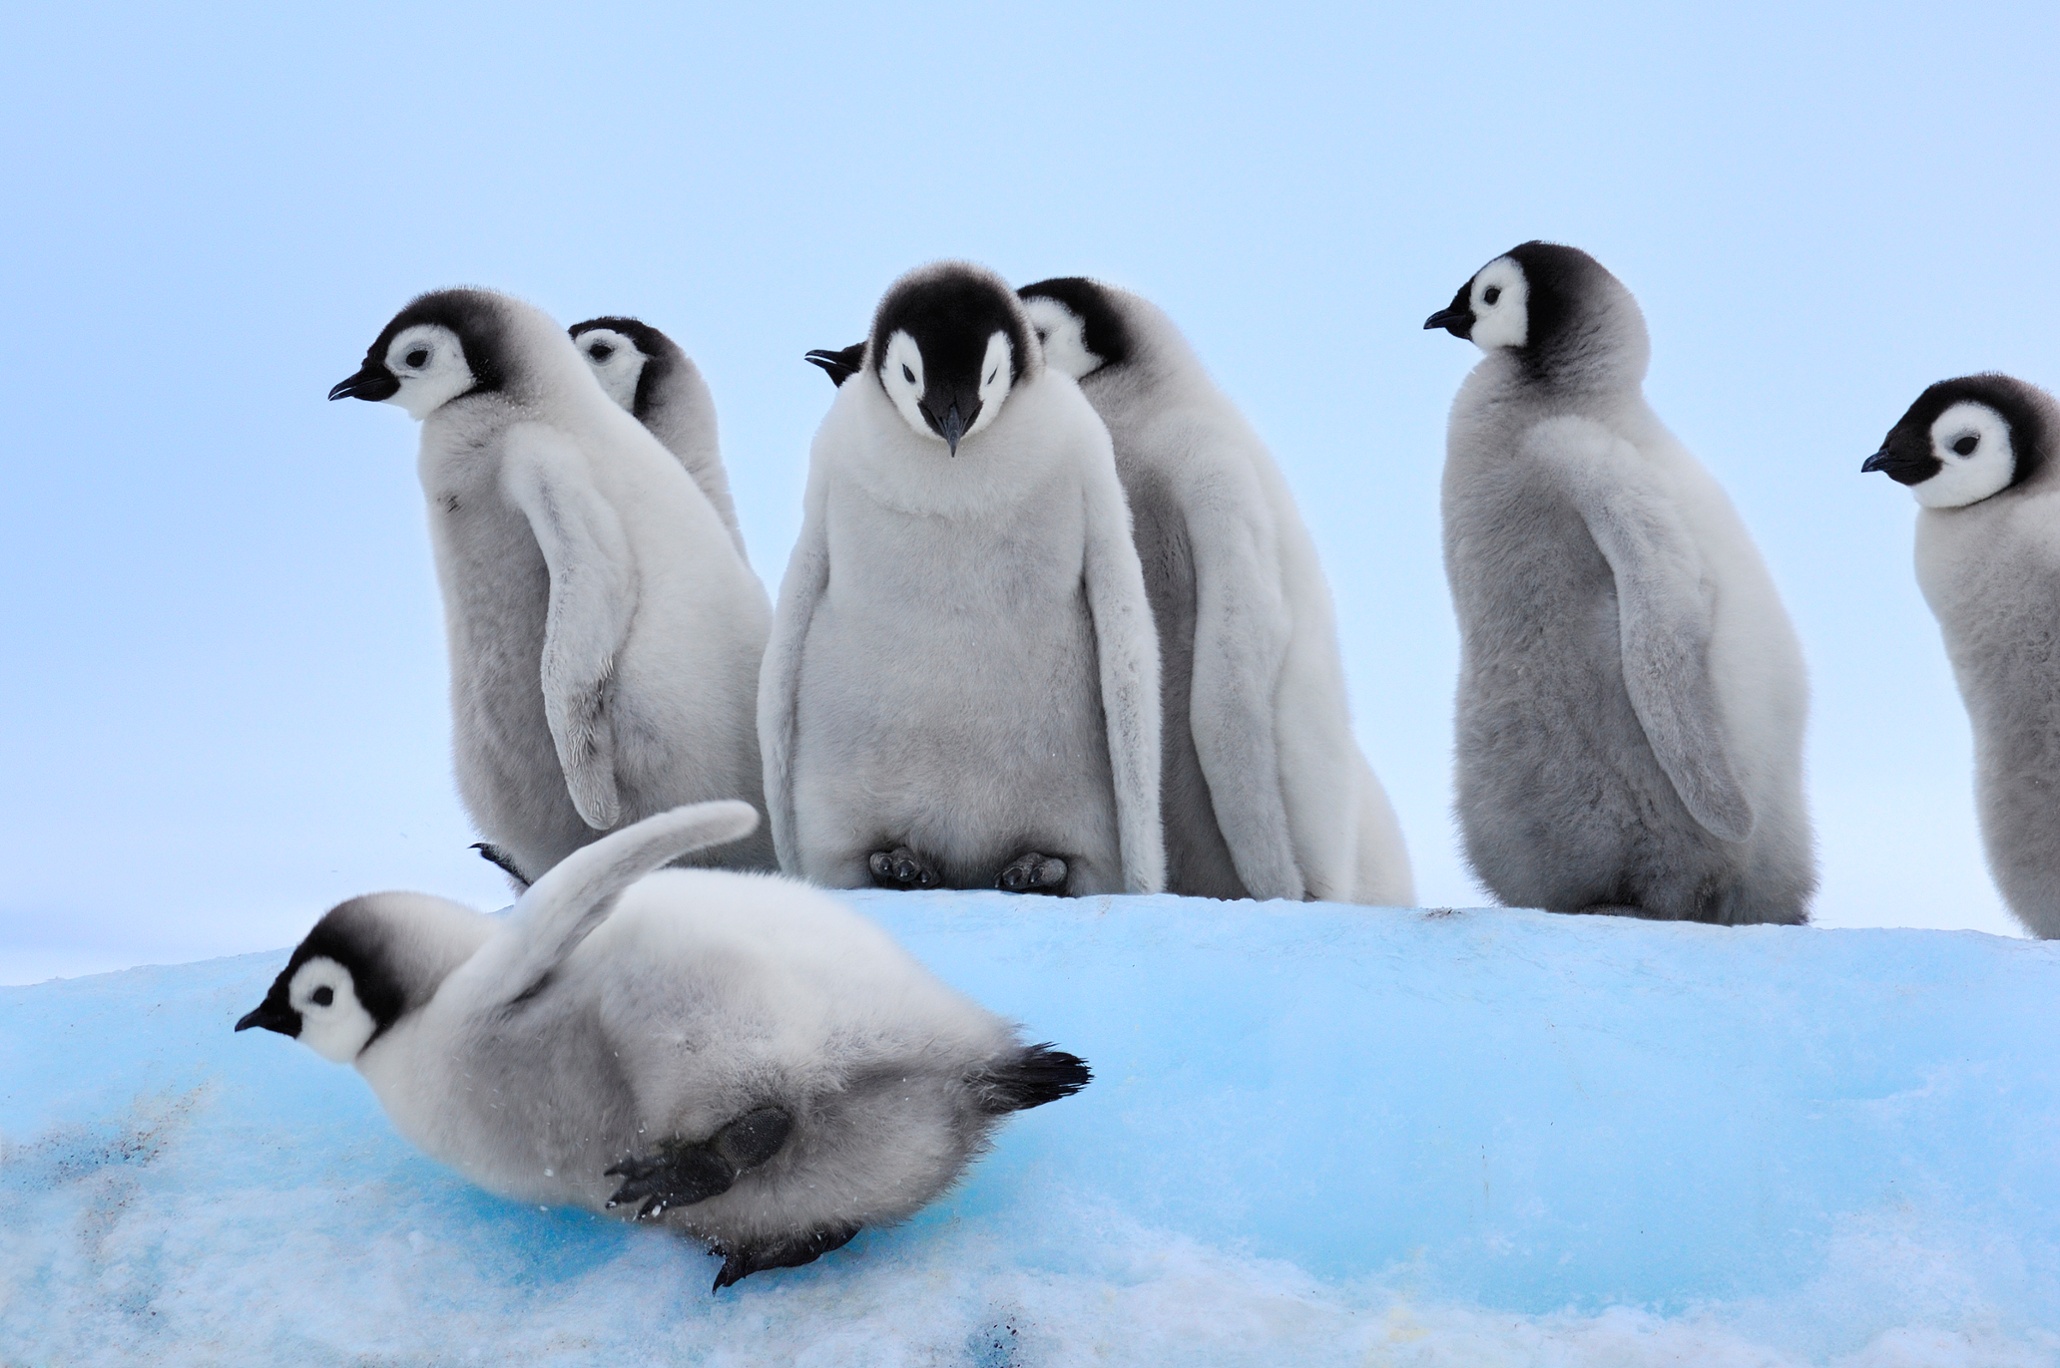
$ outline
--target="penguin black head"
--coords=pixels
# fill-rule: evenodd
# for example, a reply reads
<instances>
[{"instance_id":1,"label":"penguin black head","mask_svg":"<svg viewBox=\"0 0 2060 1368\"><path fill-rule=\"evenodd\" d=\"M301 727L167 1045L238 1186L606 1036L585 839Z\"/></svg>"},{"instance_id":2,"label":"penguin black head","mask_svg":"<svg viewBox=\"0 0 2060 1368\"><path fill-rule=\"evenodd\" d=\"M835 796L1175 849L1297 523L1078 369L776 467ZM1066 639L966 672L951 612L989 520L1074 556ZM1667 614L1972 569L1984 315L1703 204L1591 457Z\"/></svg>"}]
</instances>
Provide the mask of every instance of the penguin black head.
<instances>
[{"instance_id":1,"label":"penguin black head","mask_svg":"<svg viewBox=\"0 0 2060 1368\"><path fill-rule=\"evenodd\" d=\"M1130 331L1107 287L1085 277L1050 278L1022 288L1018 293L1037 333L1048 365L1076 380L1127 361L1133 352Z\"/></svg>"},{"instance_id":2,"label":"penguin black head","mask_svg":"<svg viewBox=\"0 0 2060 1368\"><path fill-rule=\"evenodd\" d=\"M408 1012L426 1003L449 970L463 961L487 934L486 919L469 910L427 895L388 893L350 899L327 912L298 946L260 1004L234 1024L238 1032L257 1026L299 1039L331 1061L348 1062Z\"/></svg>"},{"instance_id":3,"label":"penguin black head","mask_svg":"<svg viewBox=\"0 0 2060 1368\"><path fill-rule=\"evenodd\" d=\"M1909 488L1920 505L1932 508L1956 508L1975 503L2024 482L2041 468L2053 433L2054 405L2051 397L2035 387L2003 374L1985 373L1942 381L1929 386L1889 431L1880 450L1863 462L1862 473L1879 471Z\"/></svg>"},{"instance_id":4,"label":"penguin black head","mask_svg":"<svg viewBox=\"0 0 2060 1368\"><path fill-rule=\"evenodd\" d=\"M914 431L943 440L954 457L960 443L996 420L1014 384L1042 365L1032 329L1014 292L997 275L967 263L944 262L911 272L892 285L876 313L866 353L882 388Z\"/></svg>"},{"instance_id":5,"label":"penguin black head","mask_svg":"<svg viewBox=\"0 0 2060 1368\"><path fill-rule=\"evenodd\" d=\"M329 391L331 401L347 397L397 403L418 420L450 401L468 394L498 390L505 384L509 326L502 299L484 290L453 289L427 293L413 300L387 324L369 348L361 368Z\"/></svg>"},{"instance_id":6,"label":"penguin black head","mask_svg":"<svg viewBox=\"0 0 2060 1368\"><path fill-rule=\"evenodd\" d=\"M641 421L649 420L665 381L676 371L684 358L684 351L665 334L633 317L607 316L579 322L567 331L603 388L616 403Z\"/></svg>"},{"instance_id":7,"label":"penguin black head","mask_svg":"<svg viewBox=\"0 0 2060 1368\"><path fill-rule=\"evenodd\" d=\"M1508 348L1534 378L1567 378L1610 358L1627 343L1634 343L1639 373L1643 371L1644 328L1628 290L1595 259L1577 248L1535 240L1522 244L1485 265L1460 287L1449 306L1426 319L1425 330L1441 328L1488 351Z\"/></svg>"}]
</instances>

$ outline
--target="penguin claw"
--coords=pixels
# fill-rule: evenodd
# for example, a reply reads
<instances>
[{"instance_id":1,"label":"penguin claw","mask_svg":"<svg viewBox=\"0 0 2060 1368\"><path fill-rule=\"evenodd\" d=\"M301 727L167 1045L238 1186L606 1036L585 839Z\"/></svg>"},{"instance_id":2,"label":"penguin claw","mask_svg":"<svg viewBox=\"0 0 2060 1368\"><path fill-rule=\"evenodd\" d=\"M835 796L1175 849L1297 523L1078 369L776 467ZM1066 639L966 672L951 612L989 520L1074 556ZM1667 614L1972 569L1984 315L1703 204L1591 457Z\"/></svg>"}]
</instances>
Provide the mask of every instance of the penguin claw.
<instances>
[{"instance_id":1,"label":"penguin claw","mask_svg":"<svg viewBox=\"0 0 2060 1368\"><path fill-rule=\"evenodd\" d=\"M638 1221L654 1219L671 1207L691 1205L727 1192L740 1174L766 1163L783 1147L793 1128L793 1116L782 1107L766 1104L732 1119L707 1140L696 1143L669 1141L661 1143L655 1156L629 1156L604 1171L604 1175L624 1179L605 1204L609 1209L641 1204L633 1217Z\"/></svg>"},{"instance_id":2,"label":"penguin claw","mask_svg":"<svg viewBox=\"0 0 2060 1368\"><path fill-rule=\"evenodd\" d=\"M904 845L889 851L875 851L868 858L868 868L877 886L895 889L928 889L942 886L941 875L933 864L908 846Z\"/></svg>"},{"instance_id":3,"label":"penguin claw","mask_svg":"<svg viewBox=\"0 0 2060 1368\"><path fill-rule=\"evenodd\" d=\"M1061 858L1030 851L1021 855L1004 868L997 881L997 887L1004 891L1022 893L1063 894L1068 870L1066 862Z\"/></svg>"},{"instance_id":4,"label":"penguin claw","mask_svg":"<svg viewBox=\"0 0 2060 1368\"><path fill-rule=\"evenodd\" d=\"M719 1291L754 1273L779 1268L798 1267L814 1261L822 1255L845 1245L859 1233L861 1226L854 1225L825 1228L771 1244L732 1248L716 1247L712 1252L722 1255L725 1261L715 1277L711 1292Z\"/></svg>"}]
</instances>

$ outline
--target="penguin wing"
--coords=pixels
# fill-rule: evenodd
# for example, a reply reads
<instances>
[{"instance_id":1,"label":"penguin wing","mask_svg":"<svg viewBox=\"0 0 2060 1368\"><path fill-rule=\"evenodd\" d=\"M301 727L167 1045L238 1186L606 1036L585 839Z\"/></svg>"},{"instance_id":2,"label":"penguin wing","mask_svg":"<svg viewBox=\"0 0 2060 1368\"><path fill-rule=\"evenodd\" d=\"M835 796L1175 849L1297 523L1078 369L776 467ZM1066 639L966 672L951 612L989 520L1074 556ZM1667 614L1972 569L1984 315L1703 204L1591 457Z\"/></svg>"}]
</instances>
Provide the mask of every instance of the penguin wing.
<instances>
[{"instance_id":1,"label":"penguin wing","mask_svg":"<svg viewBox=\"0 0 2060 1368\"><path fill-rule=\"evenodd\" d=\"M528 422L510 430L502 479L508 497L526 516L550 573L549 601L540 667L546 717L573 804L584 821L598 831L613 827L620 817L608 692L637 605L636 569L621 520L593 482L585 454L564 433Z\"/></svg>"},{"instance_id":2,"label":"penguin wing","mask_svg":"<svg viewBox=\"0 0 2060 1368\"><path fill-rule=\"evenodd\" d=\"M862 341L842 349L818 349L807 352L803 359L822 369L830 378L834 386L841 388L846 381L863 367L866 342Z\"/></svg>"},{"instance_id":3,"label":"penguin wing","mask_svg":"<svg viewBox=\"0 0 2060 1368\"><path fill-rule=\"evenodd\" d=\"M647 817L572 852L538 879L518 901L504 930L482 949L482 973L490 976L486 990L492 1000L518 1005L543 989L556 969L613 910L622 891L646 875L690 852L742 838L757 826L758 816L751 804L733 799L687 805Z\"/></svg>"},{"instance_id":4,"label":"penguin wing","mask_svg":"<svg viewBox=\"0 0 2060 1368\"><path fill-rule=\"evenodd\" d=\"M1085 508L1084 589L1096 639L1100 689L1111 768L1126 892L1157 893L1165 888L1166 864L1160 801L1161 763L1159 649L1135 544L1129 508L1117 476L1108 435L1096 418L1094 433L1101 447L1082 463Z\"/></svg>"},{"instance_id":5,"label":"penguin wing","mask_svg":"<svg viewBox=\"0 0 2060 1368\"><path fill-rule=\"evenodd\" d=\"M1596 422L1576 417L1559 417L1536 425L1522 439L1526 455L1554 473L1611 569L1617 592L1623 677L1629 698L1654 755L1692 817L1718 839L1737 843L1750 836L1756 817L1727 753L1723 720L1708 658L1713 628L1713 596L1695 543L1664 493L1655 486L1636 448Z\"/></svg>"},{"instance_id":6,"label":"penguin wing","mask_svg":"<svg viewBox=\"0 0 2060 1368\"><path fill-rule=\"evenodd\" d=\"M826 479L818 462L811 472L804 500L804 521L783 580L773 625L759 675L758 722L766 805L777 859L783 870L798 872L801 866L795 826L792 765L802 654L812 620L828 584L830 568L826 531Z\"/></svg>"},{"instance_id":7,"label":"penguin wing","mask_svg":"<svg viewBox=\"0 0 2060 1368\"><path fill-rule=\"evenodd\" d=\"M1302 900L1308 889L1296 853L1283 783L1282 760L1275 725L1275 700L1290 643L1292 620L1272 530L1259 516L1268 506L1265 493L1248 466L1216 461L1209 466L1212 477L1235 488L1216 488L1184 501L1196 594L1190 699L1190 730L1216 819L1240 880L1253 898Z\"/></svg>"}]
</instances>

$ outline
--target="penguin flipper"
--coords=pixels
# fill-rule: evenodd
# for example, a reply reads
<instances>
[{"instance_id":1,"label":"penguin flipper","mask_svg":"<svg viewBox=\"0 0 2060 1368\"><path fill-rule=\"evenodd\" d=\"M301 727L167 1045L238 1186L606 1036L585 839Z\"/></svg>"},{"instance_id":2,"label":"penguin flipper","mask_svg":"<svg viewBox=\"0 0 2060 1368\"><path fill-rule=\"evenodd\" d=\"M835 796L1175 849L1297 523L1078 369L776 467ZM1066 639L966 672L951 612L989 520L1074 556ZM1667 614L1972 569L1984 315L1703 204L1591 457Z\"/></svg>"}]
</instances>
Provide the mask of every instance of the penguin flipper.
<instances>
[{"instance_id":1,"label":"penguin flipper","mask_svg":"<svg viewBox=\"0 0 2060 1368\"><path fill-rule=\"evenodd\" d=\"M1160 798L1161 765L1160 660L1156 631L1133 538L1129 509L1115 470L1113 451L1105 428L1095 422L1100 449L1081 460L1085 510L1084 589L1095 638L1099 686L1114 793L1125 892L1143 894L1162 892L1166 883L1166 859Z\"/></svg>"},{"instance_id":2,"label":"penguin flipper","mask_svg":"<svg viewBox=\"0 0 2060 1368\"><path fill-rule=\"evenodd\" d=\"M502 479L504 491L526 517L548 568L550 583L544 645L540 665L546 717L572 802L584 821L598 831L614 827L621 815L608 696L638 601L634 564L622 520L593 483L585 454L565 435L535 422L510 429Z\"/></svg>"},{"instance_id":3,"label":"penguin flipper","mask_svg":"<svg viewBox=\"0 0 2060 1368\"><path fill-rule=\"evenodd\" d=\"M1708 656L1714 631L1713 606L1696 545L1677 513L1652 483L1637 449L1593 420L1564 415L1535 425L1523 438L1524 453L1554 471L1612 572L1617 592L1623 677L1628 696L1656 759L1694 821L1722 841L1742 842L1751 834L1756 818L1726 749L1725 729Z\"/></svg>"},{"instance_id":4,"label":"penguin flipper","mask_svg":"<svg viewBox=\"0 0 2060 1368\"><path fill-rule=\"evenodd\" d=\"M502 1002L513 1008L539 992L564 959L613 911L618 895L633 882L691 851L739 839L757 827L759 815L749 802L718 800L680 807L648 817L571 852L536 880L518 900L505 929L478 952L479 972Z\"/></svg>"}]
</instances>

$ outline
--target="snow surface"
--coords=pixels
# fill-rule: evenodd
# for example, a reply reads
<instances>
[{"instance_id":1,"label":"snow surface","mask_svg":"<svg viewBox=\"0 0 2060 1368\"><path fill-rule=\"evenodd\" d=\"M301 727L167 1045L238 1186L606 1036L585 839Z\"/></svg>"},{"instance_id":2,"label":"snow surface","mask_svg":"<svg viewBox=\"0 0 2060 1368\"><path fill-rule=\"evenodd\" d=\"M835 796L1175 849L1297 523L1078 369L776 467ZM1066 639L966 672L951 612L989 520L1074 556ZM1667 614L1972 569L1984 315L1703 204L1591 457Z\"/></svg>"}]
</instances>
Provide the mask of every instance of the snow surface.
<instances>
[{"instance_id":1,"label":"snow surface","mask_svg":"<svg viewBox=\"0 0 2060 1368\"><path fill-rule=\"evenodd\" d=\"M1085 1094L1017 1117L964 1185L904 1227L871 1232L815 1265L709 1294L715 1261L668 1234L489 1197L401 1143L356 1075L279 1036L230 1033L284 961L271 953L0 991L0 1363L587 1362L873 1364L1713 1365L1728 1368L2060 1365L2060 947L1967 933L1703 927L1505 911L1428 912L1124 897L1066 901L983 894L851 895L949 980L1096 1065Z\"/></svg>"}]
</instances>

